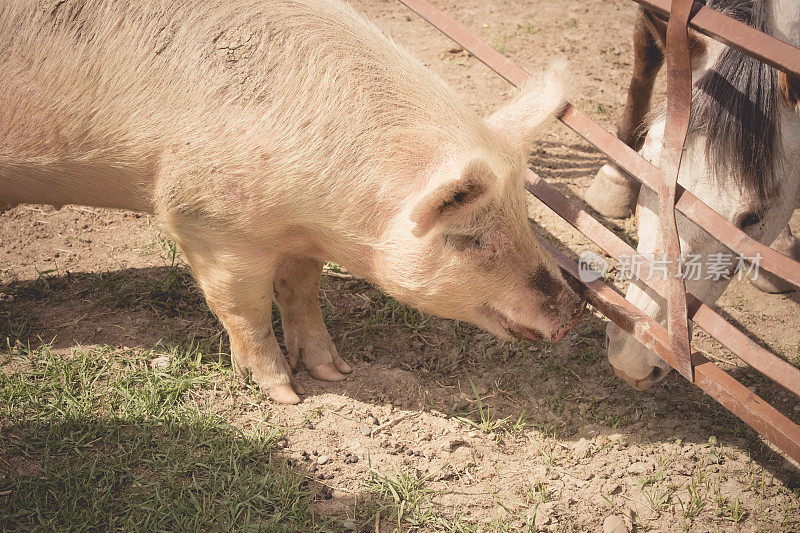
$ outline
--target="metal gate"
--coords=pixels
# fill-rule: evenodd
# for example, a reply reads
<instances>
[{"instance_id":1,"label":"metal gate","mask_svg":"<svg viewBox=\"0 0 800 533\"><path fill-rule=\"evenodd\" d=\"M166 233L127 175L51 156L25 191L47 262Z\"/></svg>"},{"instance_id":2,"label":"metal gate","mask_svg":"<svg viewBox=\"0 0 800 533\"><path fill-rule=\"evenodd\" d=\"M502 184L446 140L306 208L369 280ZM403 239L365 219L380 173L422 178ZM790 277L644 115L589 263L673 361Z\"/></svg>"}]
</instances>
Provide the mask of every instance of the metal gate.
<instances>
[{"instance_id":1,"label":"metal gate","mask_svg":"<svg viewBox=\"0 0 800 533\"><path fill-rule=\"evenodd\" d=\"M585 297L598 310L795 460L800 462L800 427L698 352L691 350L688 320L692 321L746 363L800 397L800 371L756 343L685 289L682 278L678 275L680 248L675 221L676 209L734 252L746 257L760 256L759 268L772 272L800 288L800 264L754 240L677 183L681 154L688 130L692 87L687 31L689 27L787 73L800 78L800 50L691 0L635 0L659 16L669 19L667 34L667 118L660 170L571 104L567 105L558 119L607 155L612 161L659 195L659 211L669 267L665 281L649 275L652 266L643 257L636 277L668 302L668 325L664 327L634 306L601 280L586 282L580 280L576 263L542 240L561 267L586 288ZM631 257L635 252L629 245L532 171L528 170L525 188L613 258ZM510 83L518 87L531 76L434 6L424 0L399 0Z\"/></svg>"}]
</instances>

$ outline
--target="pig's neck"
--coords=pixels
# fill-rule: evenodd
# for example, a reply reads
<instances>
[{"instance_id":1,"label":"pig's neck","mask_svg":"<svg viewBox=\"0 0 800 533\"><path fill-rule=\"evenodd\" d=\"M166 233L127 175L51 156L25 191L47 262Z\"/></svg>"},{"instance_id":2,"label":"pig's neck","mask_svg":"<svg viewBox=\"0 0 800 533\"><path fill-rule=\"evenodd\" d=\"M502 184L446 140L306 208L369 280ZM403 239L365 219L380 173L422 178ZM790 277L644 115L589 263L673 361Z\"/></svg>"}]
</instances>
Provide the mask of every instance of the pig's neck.
<instances>
[{"instance_id":1,"label":"pig's neck","mask_svg":"<svg viewBox=\"0 0 800 533\"><path fill-rule=\"evenodd\" d=\"M316 236L310 254L321 261L333 261L345 267L354 274L372 281L379 281L383 268L381 264L388 248L409 248L405 240L411 236L412 223L409 214L432 178L436 177L444 161L441 155L429 153L424 155L410 156L382 164L367 176L349 178L354 183L349 194L343 197L330 197L323 211L329 215L327 224L313 232Z\"/></svg>"}]
</instances>

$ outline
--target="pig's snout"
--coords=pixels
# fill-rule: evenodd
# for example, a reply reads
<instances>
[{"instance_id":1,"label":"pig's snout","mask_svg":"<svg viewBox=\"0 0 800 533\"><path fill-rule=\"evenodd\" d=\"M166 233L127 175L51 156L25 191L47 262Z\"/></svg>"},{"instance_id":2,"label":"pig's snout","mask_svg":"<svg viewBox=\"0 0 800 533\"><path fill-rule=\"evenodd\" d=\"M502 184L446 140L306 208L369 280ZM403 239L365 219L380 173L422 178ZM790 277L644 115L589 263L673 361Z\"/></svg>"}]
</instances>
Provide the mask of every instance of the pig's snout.
<instances>
[{"instance_id":1,"label":"pig's snout","mask_svg":"<svg viewBox=\"0 0 800 533\"><path fill-rule=\"evenodd\" d=\"M577 293L570 287L564 287L561 294L556 301L555 307L558 314L558 322L551 336L551 341L556 342L560 341L570 329L580 321L586 308L586 303L581 294ZM566 281L572 279L570 276L564 276Z\"/></svg>"}]
</instances>

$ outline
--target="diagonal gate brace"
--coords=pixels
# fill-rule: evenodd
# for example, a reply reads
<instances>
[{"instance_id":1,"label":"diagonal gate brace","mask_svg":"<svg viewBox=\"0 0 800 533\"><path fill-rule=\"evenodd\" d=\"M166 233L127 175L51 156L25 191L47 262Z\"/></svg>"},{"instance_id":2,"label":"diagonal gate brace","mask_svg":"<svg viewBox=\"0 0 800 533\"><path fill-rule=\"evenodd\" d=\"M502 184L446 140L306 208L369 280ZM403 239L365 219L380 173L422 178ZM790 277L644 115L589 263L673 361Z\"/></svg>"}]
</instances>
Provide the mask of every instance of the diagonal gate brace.
<instances>
[{"instance_id":1,"label":"diagonal gate brace","mask_svg":"<svg viewBox=\"0 0 800 533\"><path fill-rule=\"evenodd\" d=\"M675 369L694 384L694 374L691 361L685 285L681 265L681 250L675 215L676 192L679 171L690 120L692 88L692 79L688 33L688 24L692 12L693 0L673 0L667 31L666 59L667 65L667 111L661 158L661 168L663 175L659 188L659 216L661 223L663 249L667 265L666 295L668 310L667 321L670 343L676 362Z\"/></svg>"}]
</instances>

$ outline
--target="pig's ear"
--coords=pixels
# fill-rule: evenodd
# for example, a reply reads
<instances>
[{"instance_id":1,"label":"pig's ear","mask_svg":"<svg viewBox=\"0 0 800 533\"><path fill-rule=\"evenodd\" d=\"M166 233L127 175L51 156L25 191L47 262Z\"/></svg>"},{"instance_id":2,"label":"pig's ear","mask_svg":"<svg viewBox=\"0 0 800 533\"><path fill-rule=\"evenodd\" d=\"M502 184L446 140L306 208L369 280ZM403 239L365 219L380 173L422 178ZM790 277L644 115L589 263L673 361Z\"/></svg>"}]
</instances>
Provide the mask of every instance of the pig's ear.
<instances>
[{"instance_id":1,"label":"pig's ear","mask_svg":"<svg viewBox=\"0 0 800 533\"><path fill-rule=\"evenodd\" d=\"M566 104L565 94L568 83L568 67L566 59L560 58L553 61L546 70L539 77L533 77L524 84L516 96L508 103L488 117L486 121L490 127L506 136L512 143L527 151L532 149L539 130L543 124L560 113L564 108Z\"/></svg>"},{"instance_id":2,"label":"pig's ear","mask_svg":"<svg viewBox=\"0 0 800 533\"><path fill-rule=\"evenodd\" d=\"M425 195L412 210L410 218L416 225L412 230L413 234L418 237L425 235L436 225L442 223L454 223L467 220L469 216L486 203L497 181L496 176L485 161L481 159L474 159L463 168L458 178L447 181Z\"/></svg>"}]
</instances>

